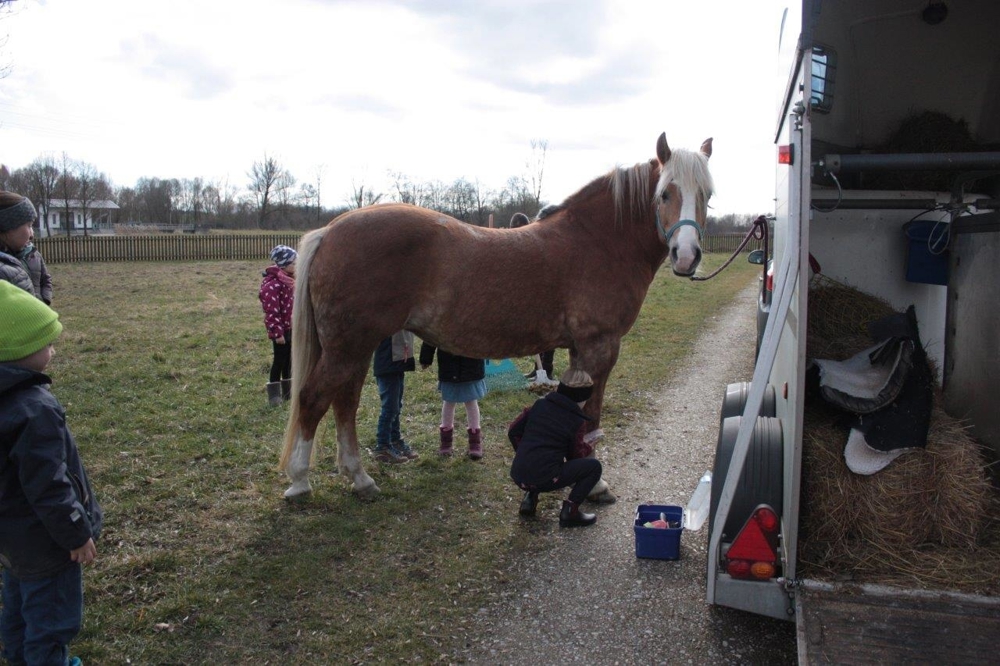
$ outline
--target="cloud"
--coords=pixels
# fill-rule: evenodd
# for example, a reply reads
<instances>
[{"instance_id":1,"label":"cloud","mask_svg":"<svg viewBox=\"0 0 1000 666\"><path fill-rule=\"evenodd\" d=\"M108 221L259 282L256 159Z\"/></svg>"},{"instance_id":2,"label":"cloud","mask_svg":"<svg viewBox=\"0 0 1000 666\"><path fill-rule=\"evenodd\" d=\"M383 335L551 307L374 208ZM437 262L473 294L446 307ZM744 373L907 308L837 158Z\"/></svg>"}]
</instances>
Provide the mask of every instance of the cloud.
<instances>
[{"instance_id":1,"label":"cloud","mask_svg":"<svg viewBox=\"0 0 1000 666\"><path fill-rule=\"evenodd\" d=\"M122 62L130 63L145 76L168 85L179 85L189 99L206 100L220 97L233 90L235 83L233 76L230 72L212 63L208 57L192 49L178 46L164 41L157 35L150 33L144 33L137 38L123 41L118 56Z\"/></svg>"},{"instance_id":2,"label":"cloud","mask_svg":"<svg viewBox=\"0 0 1000 666\"><path fill-rule=\"evenodd\" d=\"M528 94L554 104L597 104L637 92L645 78L626 53L608 59L601 54L602 30L609 20L607 3L569 1L491 0L463 3L446 0L416 0L403 3L384 3L407 9L435 27L433 38L444 41L447 48L456 54L455 71L472 80L487 82L502 93Z\"/></svg>"},{"instance_id":3,"label":"cloud","mask_svg":"<svg viewBox=\"0 0 1000 666\"><path fill-rule=\"evenodd\" d=\"M313 103L321 107L325 106L334 109L339 113L351 113L372 116L389 121L402 121L406 116L405 109L381 96L359 93L335 93L321 96L315 99Z\"/></svg>"}]
</instances>

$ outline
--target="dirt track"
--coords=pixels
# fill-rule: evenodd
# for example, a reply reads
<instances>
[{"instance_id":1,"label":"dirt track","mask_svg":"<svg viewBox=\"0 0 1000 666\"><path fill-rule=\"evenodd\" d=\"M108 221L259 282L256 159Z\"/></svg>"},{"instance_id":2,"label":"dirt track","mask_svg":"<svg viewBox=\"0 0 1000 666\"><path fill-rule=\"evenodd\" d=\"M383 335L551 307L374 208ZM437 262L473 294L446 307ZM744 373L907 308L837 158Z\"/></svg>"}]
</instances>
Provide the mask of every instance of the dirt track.
<instances>
[{"instance_id":1,"label":"dirt track","mask_svg":"<svg viewBox=\"0 0 1000 666\"><path fill-rule=\"evenodd\" d=\"M714 318L684 367L676 369L675 379L649 397L655 413L623 431L608 432L608 447L598 447L607 479L620 500L615 504L598 507L598 524L587 529L559 530L557 516L560 497L542 495L537 520L522 523L550 546L544 554L523 559L511 576L515 582L501 600L481 608L476 619L480 640L454 657L469 663L496 664L717 664L740 663L795 664L794 624L712 606L705 603L707 530L683 533L679 561L636 559L632 526L636 506L643 503L685 505L704 471L711 469L718 431L718 410L726 384L750 378L754 345L754 309L756 282L739 294L731 306Z\"/></svg>"}]
</instances>

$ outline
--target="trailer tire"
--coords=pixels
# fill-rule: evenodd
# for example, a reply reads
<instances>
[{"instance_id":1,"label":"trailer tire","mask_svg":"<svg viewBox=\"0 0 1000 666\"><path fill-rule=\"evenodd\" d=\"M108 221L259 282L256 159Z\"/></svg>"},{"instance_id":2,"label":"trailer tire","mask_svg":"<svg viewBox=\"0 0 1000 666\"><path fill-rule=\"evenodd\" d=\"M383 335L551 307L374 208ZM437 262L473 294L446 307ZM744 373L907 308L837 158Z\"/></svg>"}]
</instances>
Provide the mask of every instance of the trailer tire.
<instances>
[{"instance_id":1,"label":"trailer tire","mask_svg":"<svg viewBox=\"0 0 1000 666\"><path fill-rule=\"evenodd\" d=\"M742 416L749 395L751 382L737 382L727 385L724 396L720 413L720 427L726 418L734 416ZM775 391L772 385L768 384L765 389L759 417L775 417Z\"/></svg>"},{"instance_id":2,"label":"trailer tire","mask_svg":"<svg viewBox=\"0 0 1000 666\"><path fill-rule=\"evenodd\" d=\"M781 518L783 501L783 453L781 420L773 417L757 417L743 471L740 477L723 531L720 543L730 543L759 504L768 504ZM720 428L712 479L709 519L709 535L713 529L716 513L725 479L727 475L742 417L732 416L723 419Z\"/></svg>"}]
</instances>

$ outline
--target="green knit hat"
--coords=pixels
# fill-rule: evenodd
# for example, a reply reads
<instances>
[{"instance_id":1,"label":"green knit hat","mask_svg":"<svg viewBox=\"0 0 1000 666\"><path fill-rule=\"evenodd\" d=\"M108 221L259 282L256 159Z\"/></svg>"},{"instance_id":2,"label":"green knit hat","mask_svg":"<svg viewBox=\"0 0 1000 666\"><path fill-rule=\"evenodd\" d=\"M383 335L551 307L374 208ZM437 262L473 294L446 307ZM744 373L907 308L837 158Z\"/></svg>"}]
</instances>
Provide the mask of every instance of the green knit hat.
<instances>
[{"instance_id":1,"label":"green knit hat","mask_svg":"<svg viewBox=\"0 0 1000 666\"><path fill-rule=\"evenodd\" d=\"M56 340L63 328L58 319L58 314L43 302L28 292L0 279L0 362L14 361L28 357Z\"/></svg>"}]
</instances>

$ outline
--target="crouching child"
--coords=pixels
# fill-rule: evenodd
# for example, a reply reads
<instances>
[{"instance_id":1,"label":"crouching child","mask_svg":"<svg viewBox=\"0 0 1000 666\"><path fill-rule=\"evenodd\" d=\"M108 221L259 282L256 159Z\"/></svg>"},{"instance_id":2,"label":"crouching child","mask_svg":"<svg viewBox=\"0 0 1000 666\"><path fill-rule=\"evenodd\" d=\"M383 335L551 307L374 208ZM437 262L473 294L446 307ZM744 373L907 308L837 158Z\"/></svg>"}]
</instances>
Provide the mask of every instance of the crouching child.
<instances>
[{"instance_id":1,"label":"crouching child","mask_svg":"<svg viewBox=\"0 0 1000 666\"><path fill-rule=\"evenodd\" d=\"M596 521L596 515L580 511L580 505L601 479L602 469L600 461L590 456L593 448L584 441L588 419L581 410L592 393L593 380L583 370L569 369L563 376L556 391L548 394L523 411L508 428L508 437L515 451L510 473L511 478L525 493L520 509L520 514L527 517L535 515L539 493L552 491L572 486L568 498L563 501L559 522L561 527L590 526Z\"/></svg>"},{"instance_id":2,"label":"crouching child","mask_svg":"<svg viewBox=\"0 0 1000 666\"><path fill-rule=\"evenodd\" d=\"M43 372L53 356L53 343L63 329L56 313L39 299L9 283L0 281L0 563L2 567L2 608L0 612L0 638L3 642L3 656L11 664L76 664L78 659L69 660L68 645L81 629L83 606L82 565L91 563L97 555L96 544L104 516L92 490L73 437L65 423L65 411L49 390L50 378Z\"/></svg>"}]
</instances>

